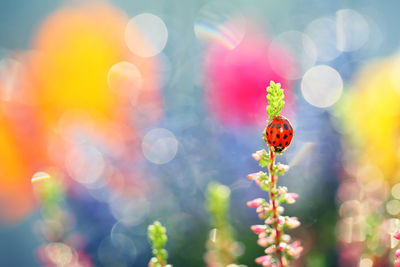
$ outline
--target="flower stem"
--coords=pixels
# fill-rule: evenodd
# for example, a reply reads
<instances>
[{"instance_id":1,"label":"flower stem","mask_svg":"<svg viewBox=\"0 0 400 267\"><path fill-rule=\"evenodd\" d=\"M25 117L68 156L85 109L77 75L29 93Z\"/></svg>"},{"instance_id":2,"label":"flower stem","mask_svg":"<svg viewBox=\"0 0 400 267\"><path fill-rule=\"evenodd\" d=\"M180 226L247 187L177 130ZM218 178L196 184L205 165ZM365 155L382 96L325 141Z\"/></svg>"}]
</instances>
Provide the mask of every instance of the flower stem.
<instances>
[{"instance_id":1,"label":"flower stem","mask_svg":"<svg viewBox=\"0 0 400 267\"><path fill-rule=\"evenodd\" d=\"M278 223L278 214L277 210L279 203L276 202L275 195L277 182L277 178L273 173L273 167L275 163L275 156L274 152L270 149L270 155L271 163L269 167L269 171L270 179L272 185L272 189L270 191L270 200L272 205L273 219L273 224L275 232L275 244L276 250L279 260L279 266L281 267L285 267L284 262L283 264L282 254L280 250L279 251L280 238L281 232L280 234Z\"/></svg>"}]
</instances>

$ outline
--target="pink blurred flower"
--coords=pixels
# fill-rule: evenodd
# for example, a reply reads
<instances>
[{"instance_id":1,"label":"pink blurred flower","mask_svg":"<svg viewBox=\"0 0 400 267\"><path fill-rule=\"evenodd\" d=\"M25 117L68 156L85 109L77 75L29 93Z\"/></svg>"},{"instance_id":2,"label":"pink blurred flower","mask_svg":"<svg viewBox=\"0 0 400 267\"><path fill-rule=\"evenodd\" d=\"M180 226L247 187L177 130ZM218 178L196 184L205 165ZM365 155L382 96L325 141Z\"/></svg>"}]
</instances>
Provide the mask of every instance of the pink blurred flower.
<instances>
[{"instance_id":1,"label":"pink blurred flower","mask_svg":"<svg viewBox=\"0 0 400 267\"><path fill-rule=\"evenodd\" d=\"M265 225L252 225L250 229L254 232L254 233L259 234L265 231L266 227Z\"/></svg>"},{"instance_id":2,"label":"pink blurred flower","mask_svg":"<svg viewBox=\"0 0 400 267\"><path fill-rule=\"evenodd\" d=\"M262 206L263 200L262 198L258 198L256 199L255 199L251 201L249 201L247 202L247 206L251 207L252 208L258 208L261 204Z\"/></svg>"},{"instance_id":3,"label":"pink blurred flower","mask_svg":"<svg viewBox=\"0 0 400 267\"><path fill-rule=\"evenodd\" d=\"M400 239L400 231L399 231L394 234L394 238L398 239L399 241Z\"/></svg>"},{"instance_id":4,"label":"pink blurred flower","mask_svg":"<svg viewBox=\"0 0 400 267\"><path fill-rule=\"evenodd\" d=\"M232 126L243 125L256 125L264 121L266 100L265 97L265 90L270 80L279 81L285 89L285 101L289 103L288 107L293 106L293 97L291 92L292 86L292 82L284 77L288 73L282 73L278 74L273 71L272 64L279 64L283 61L289 66L283 70L296 68L297 64L291 54L283 47L270 47L270 39L260 34L260 30L252 27L249 22L246 35L242 41L234 50L230 50L216 42L209 47L205 55L204 73L205 81L205 95L210 112L221 122L226 125Z\"/></svg>"}]
</instances>

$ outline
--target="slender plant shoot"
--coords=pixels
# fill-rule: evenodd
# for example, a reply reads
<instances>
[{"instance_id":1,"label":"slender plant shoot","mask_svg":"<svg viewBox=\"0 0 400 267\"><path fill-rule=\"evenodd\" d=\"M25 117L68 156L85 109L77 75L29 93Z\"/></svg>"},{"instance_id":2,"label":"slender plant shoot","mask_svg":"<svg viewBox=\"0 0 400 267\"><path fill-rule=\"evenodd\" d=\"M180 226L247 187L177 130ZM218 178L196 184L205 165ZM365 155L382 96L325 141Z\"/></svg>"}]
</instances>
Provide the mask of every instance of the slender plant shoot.
<instances>
[{"instance_id":1,"label":"slender plant shoot","mask_svg":"<svg viewBox=\"0 0 400 267\"><path fill-rule=\"evenodd\" d=\"M251 226L251 230L258 235L258 244L265 248L265 255L257 258L255 261L262 266L281 267L289 266L290 261L295 258L299 257L303 249L299 241L292 242L290 236L284 233L286 230L298 227L300 223L296 217L283 216L284 209L280 204L294 204L299 195L293 193L287 193L288 189L283 186L277 186L278 177L282 175L289 170L289 166L279 163L275 163L276 155L282 153L290 144L293 137L293 129L288 119L280 115L282 109L284 105L284 94L280 84L272 81L267 89L267 99L269 104L266 109L269 117L268 124L265 129L263 134L264 140L269 146L268 152L265 150L260 150L252 155L255 160L258 161L260 166L268 168L268 172L261 172L249 174L248 178L255 181L258 186L263 190L269 192L269 200L258 198L248 202L248 206L256 209L260 219L264 219L264 224Z\"/></svg>"},{"instance_id":2,"label":"slender plant shoot","mask_svg":"<svg viewBox=\"0 0 400 267\"><path fill-rule=\"evenodd\" d=\"M168 253L164 247L167 241L166 228L162 226L160 222L156 221L153 224L148 227L148 236L152 244L153 252L153 256L149 263L149 267L171 267L173 266L167 264Z\"/></svg>"}]
</instances>

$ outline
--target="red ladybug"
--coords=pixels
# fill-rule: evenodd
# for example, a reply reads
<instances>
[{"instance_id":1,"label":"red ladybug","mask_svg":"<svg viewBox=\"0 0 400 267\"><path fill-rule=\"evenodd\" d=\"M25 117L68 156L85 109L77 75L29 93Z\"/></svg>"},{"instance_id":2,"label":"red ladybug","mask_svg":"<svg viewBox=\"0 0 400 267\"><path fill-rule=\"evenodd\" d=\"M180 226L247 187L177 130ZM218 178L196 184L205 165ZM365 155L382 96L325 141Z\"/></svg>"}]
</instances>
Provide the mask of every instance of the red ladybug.
<instances>
[{"instance_id":1,"label":"red ladybug","mask_svg":"<svg viewBox=\"0 0 400 267\"><path fill-rule=\"evenodd\" d=\"M290 123L288 119L283 116L278 116L273 118L266 128L265 132L265 136L268 143L272 151L279 153L281 153L285 148L289 146L292 140L293 136L293 128Z\"/></svg>"}]
</instances>

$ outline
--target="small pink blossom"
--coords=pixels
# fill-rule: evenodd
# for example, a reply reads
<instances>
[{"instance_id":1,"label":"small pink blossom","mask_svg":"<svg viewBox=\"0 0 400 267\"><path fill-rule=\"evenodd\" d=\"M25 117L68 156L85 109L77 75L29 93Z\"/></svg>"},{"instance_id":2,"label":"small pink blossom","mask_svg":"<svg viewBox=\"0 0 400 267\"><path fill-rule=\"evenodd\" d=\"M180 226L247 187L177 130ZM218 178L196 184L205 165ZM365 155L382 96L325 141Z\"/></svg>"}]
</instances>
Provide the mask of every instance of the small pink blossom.
<instances>
[{"instance_id":1,"label":"small pink blossom","mask_svg":"<svg viewBox=\"0 0 400 267\"><path fill-rule=\"evenodd\" d=\"M397 249L395 253L396 256L399 260L400 258L400 249Z\"/></svg>"},{"instance_id":2,"label":"small pink blossom","mask_svg":"<svg viewBox=\"0 0 400 267\"><path fill-rule=\"evenodd\" d=\"M258 234L258 238L266 238L267 237L267 233L265 232L261 232L263 233Z\"/></svg>"},{"instance_id":3,"label":"small pink blossom","mask_svg":"<svg viewBox=\"0 0 400 267\"><path fill-rule=\"evenodd\" d=\"M265 224L272 224L273 222L272 217L270 217L265 220Z\"/></svg>"},{"instance_id":4,"label":"small pink blossom","mask_svg":"<svg viewBox=\"0 0 400 267\"><path fill-rule=\"evenodd\" d=\"M266 256L262 256L255 259L255 261L256 263L264 266L264 264L270 264L271 262L271 257L268 255L264 255Z\"/></svg>"},{"instance_id":5,"label":"small pink blossom","mask_svg":"<svg viewBox=\"0 0 400 267\"><path fill-rule=\"evenodd\" d=\"M262 247L266 247L270 245L268 244L270 244L268 239L266 238L261 238L257 240L257 244Z\"/></svg>"},{"instance_id":6,"label":"small pink blossom","mask_svg":"<svg viewBox=\"0 0 400 267\"><path fill-rule=\"evenodd\" d=\"M291 239L290 235L285 234L282 236L282 240L286 242L289 242Z\"/></svg>"},{"instance_id":7,"label":"small pink blossom","mask_svg":"<svg viewBox=\"0 0 400 267\"><path fill-rule=\"evenodd\" d=\"M260 177L260 173L252 173L248 175L247 178L254 181L258 181Z\"/></svg>"},{"instance_id":8,"label":"small pink blossom","mask_svg":"<svg viewBox=\"0 0 400 267\"><path fill-rule=\"evenodd\" d=\"M280 195L282 195L286 193L287 192L287 188L285 187L280 187L277 189L277 193Z\"/></svg>"},{"instance_id":9,"label":"small pink blossom","mask_svg":"<svg viewBox=\"0 0 400 267\"><path fill-rule=\"evenodd\" d=\"M280 216L277 218L277 223L280 224L284 224L285 220L284 217Z\"/></svg>"},{"instance_id":10,"label":"small pink blossom","mask_svg":"<svg viewBox=\"0 0 400 267\"><path fill-rule=\"evenodd\" d=\"M288 204L292 204L295 203L296 199L297 201L298 195L299 194L293 193L287 193L286 196L286 200Z\"/></svg>"},{"instance_id":11,"label":"small pink blossom","mask_svg":"<svg viewBox=\"0 0 400 267\"><path fill-rule=\"evenodd\" d=\"M259 206L258 208L257 206L256 212L259 213L263 213L264 211L264 207L263 206Z\"/></svg>"},{"instance_id":12,"label":"small pink blossom","mask_svg":"<svg viewBox=\"0 0 400 267\"><path fill-rule=\"evenodd\" d=\"M278 246L278 250L280 251L284 251L286 249L287 245L285 242L281 242Z\"/></svg>"},{"instance_id":13,"label":"small pink blossom","mask_svg":"<svg viewBox=\"0 0 400 267\"><path fill-rule=\"evenodd\" d=\"M271 254L275 252L276 250L274 246L271 246L267 248L266 247L265 252L267 254Z\"/></svg>"},{"instance_id":14,"label":"small pink blossom","mask_svg":"<svg viewBox=\"0 0 400 267\"><path fill-rule=\"evenodd\" d=\"M287 172L289 170L290 166L284 164L280 164L280 162L277 166L278 171L282 171Z\"/></svg>"},{"instance_id":15,"label":"small pink blossom","mask_svg":"<svg viewBox=\"0 0 400 267\"><path fill-rule=\"evenodd\" d=\"M281 214L284 212L284 207L280 206L278 208L277 206L277 211L280 215Z\"/></svg>"},{"instance_id":16,"label":"small pink blossom","mask_svg":"<svg viewBox=\"0 0 400 267\"><path fill-rule=\"evenodd\" d=\"M248 206L252 208L257 208L261 205L263 204L263 200L262 198L258 198L251 201L248 201L247 203L247 207Z\"/></svg>"},{"instance_id":17,"label":"small pink blossom","mask_svg":"<svg viewBox=\"0 0 400 267\"><path fill-rule=\"evenodd\" d=\"M254 233L259 234L265 231L266 227L265 225L252 225L250 229L254 232Z\"/></svg>"},{"instance_id":18,"label":"small pink blossom","mask_svg":"<svg viewBox=\"0 0 400 267\"><path fill-rule=\"evenodd\" d=\"M400 231L399 231L394 234L394 238L398 239L399 241L400 239Z\"/></svg>"},{"instance_id":19,"label":"small pink blossom","mask_svg":"<svg viewBox=\"0 0 400 267\"><path fill-rule=\"evenodd\" d=\"M260 161L261 160L263 155L263 151L261 150L259 150L252 154L252 156L256 161Z\"/></svg>"},{"instance_id":20,"label":"small pink blossom","mask_svg":"<svg viewBox=\"0 0 400 267\"><path fill-rule=\"evenodd\" d=\"M299 226L300 226L301 223L298 221L297 217L292 217L288 219L286 223L289 228L295 228Z\"/></svg>"},{"instance_id":21,"label":"small pink blossom","mask_svg":"<svg viewBox=\"0 0 400 267\"><path fill-rule=\"evenodd\" d=\"M293 242L289 247L288 252L289 256L290 255L293 257L298 258L302 252L303 251L303 247L302 247L300 242L298 241Z\"/></svg>"}]
</instances>

